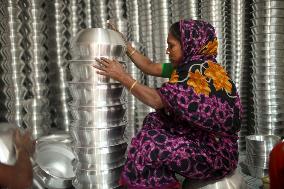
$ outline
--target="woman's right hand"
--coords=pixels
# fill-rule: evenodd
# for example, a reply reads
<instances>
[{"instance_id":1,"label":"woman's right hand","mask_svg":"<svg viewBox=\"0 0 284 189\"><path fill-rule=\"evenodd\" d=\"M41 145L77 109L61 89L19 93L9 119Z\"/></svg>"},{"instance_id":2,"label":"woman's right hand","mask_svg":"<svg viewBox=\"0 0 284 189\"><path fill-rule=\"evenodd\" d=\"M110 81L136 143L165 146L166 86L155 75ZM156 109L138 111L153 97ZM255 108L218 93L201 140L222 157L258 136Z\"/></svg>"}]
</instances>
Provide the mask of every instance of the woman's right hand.
<instances>
[{"instance_id":1,"label":"woman's right hand","mask_svg":"<svg viewBox=\"0 0 284 189\"><path fill-rule=\"evenodd\" d=\"M25 151L31 156L32 156L35 150L35 142L36 141L32 140L31 135L29 131L25 131L25 133L21 134L21 132L17 129L14 130L14 136L13 134L14 139L14 143L16 148L16 151L24 150Z\"/></svg>"}]
</instances>

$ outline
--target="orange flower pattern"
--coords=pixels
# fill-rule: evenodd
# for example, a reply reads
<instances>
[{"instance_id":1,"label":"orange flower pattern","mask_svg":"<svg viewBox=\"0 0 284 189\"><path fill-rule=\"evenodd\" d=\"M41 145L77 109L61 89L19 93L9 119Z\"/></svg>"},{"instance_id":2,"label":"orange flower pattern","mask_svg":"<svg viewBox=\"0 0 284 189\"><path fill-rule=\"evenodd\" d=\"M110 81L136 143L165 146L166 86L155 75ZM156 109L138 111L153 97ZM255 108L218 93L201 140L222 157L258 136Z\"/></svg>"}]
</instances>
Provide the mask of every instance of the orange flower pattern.
<instances>
[{"instance_id":1,"label":"orange flower pattern","mask_svg":"<svg viewBox=\"0 0 284 189\"><path fill-rule=\"evenodd\" d=\"M232 85L230 81L230 79L226 72L223 68L223 67L217 64L212 61L208 61L208 67L205 71L204 73L207 77L212 79L213 80L213 84L217 92L218 91L224 89L228 92L231 93L232 91Z\"/></svg>"},{"instance_id":2,"label":"orange flower pattern","mask_svg":"<svg viewBox=\"0 0 284 189\"><path fill-rule=\"evenodd\" d=\"M199 53L202 54L211 55L215 55L216 57L217 53L218 43L217 38L214 38L214 40L209 42L203 47L200 49Z\"/></svg>"},{"instance_id":3,"label":"orange flower pattern","mask_svg":"<svg viewBox=\"0 0 284 189\"><path fill-rule=\"evenodd\" d=\"M176 83L177 83L179 78L179 75L177 73L176 68L172 73L170 78L169 83L173 83L171 84Z\"/></svg>"},{"instance_id":4,"label":"orange flower pattern","mask_svg":"<svg viewBox=\"0 0 284 189\"><path fill-rule=\"evenodd\" d=\"M203 94L207 96L209 96L210 92L211 92L210 83L210 79L212 79L213 83L213 85L216 91L223 90L223 88L226 92L231 93L232 91L232 87L233 87L229 77L226 72L221 65L217 64L212 61L207 61L208 66L209 67L205 69L204 73L202 73L198 70L195 70L195 72L189 70L188 76L187 85L193 87L195 93L199 94ZM179 82L179 76L177 70L175 69L172 73L170 78L169 83L174 84Z\"/></svg>"},{"instance_id":5,"label":"orange flower pattern","mask_svg":"<svg viewBox=\"0 0 284 189\"><path fill-rule=\"evenodd\" d=\"M211 93L211 88L210 90L208 83L206 79L199 71L199 70L194 71L196 72L190 72L190 76L188 82L187 80L187 85L192 86L196 94L204 94L205 96L209 96L210 91Z\"/></svg>"}]
</instances>

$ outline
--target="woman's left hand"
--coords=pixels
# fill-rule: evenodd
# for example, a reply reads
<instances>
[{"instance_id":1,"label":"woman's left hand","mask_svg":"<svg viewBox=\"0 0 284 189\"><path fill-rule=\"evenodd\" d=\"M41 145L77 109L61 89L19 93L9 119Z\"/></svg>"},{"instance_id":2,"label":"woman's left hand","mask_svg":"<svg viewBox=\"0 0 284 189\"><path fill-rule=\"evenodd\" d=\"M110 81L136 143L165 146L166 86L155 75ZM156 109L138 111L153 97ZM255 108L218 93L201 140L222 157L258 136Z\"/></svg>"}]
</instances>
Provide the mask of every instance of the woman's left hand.
<instances>
[{"instance_id":1,"label":"woman's left hand","mask_svg":"<svg viewBox=\"0 0 284 189\"><path fill-rule=\"evenodd\" d=\"M106 58L102 58L100 59L96 59L96 61L102 66L94 65L93 65L96 69L101 70L97 72L98 74L110 77L118 81L120 81L122 78L126 73L123 68L122 64L121 64L116 60L111 60Z\"/></svg>"}]
</instances>

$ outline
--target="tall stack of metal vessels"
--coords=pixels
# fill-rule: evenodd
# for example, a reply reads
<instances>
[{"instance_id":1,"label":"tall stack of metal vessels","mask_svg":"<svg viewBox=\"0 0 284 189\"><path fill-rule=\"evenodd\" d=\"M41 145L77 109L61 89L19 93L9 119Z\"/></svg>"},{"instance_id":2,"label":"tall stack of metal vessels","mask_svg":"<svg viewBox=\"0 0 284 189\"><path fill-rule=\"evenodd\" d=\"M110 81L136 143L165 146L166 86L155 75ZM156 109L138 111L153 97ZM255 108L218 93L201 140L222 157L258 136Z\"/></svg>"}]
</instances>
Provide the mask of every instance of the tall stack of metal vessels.
<instances>
[{"instance_id":1,"label":"tall stack of metal vessels","mask_svg":"<svg viewBox=\"0 0 284 189\"><path fill-rule=\"evenodd\" d=\"M74 139L74 150L76 158L74 165L76 177L73 182L74 187L79 189L98 188L106 188L110 189L119 187L118 183L120 174L125 161L125 153L127 145L124 139L124 133L127 123L125 120L126 107L124 99L124 87L118 82L105 76L98 75L96 69L92 66L97 63L95 58L105 57L118 60L125 66L122 58L125 53L125 45L123 40L119 34L111 30L99 28L81 30L76 36L73 41L72 48L72 59L69 64L72 78L69 82L69 88L71 93L72 99L70 106L71 117L72 121L70 129L71 134Z\"/></svg>"}]
</instances>

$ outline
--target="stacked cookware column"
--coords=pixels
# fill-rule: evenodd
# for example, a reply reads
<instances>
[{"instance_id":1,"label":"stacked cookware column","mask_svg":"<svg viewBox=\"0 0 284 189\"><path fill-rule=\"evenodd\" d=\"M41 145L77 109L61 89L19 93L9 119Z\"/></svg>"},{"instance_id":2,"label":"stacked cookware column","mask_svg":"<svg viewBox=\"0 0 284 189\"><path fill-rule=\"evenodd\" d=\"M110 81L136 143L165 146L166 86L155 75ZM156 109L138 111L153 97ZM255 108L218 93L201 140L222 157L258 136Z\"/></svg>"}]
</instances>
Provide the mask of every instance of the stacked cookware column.
<instances>
[{"instance_id":1,"label":"stacked cookware column","mask_svg":"<svg viewBox=\"0 0 284 189\"><path fill-rule=\"evenodd\" d=\"M127 145L124 139L124 133L127 123L125 119L126 106L124 100L125 96L123 86L118 82L105 76L99 75L93 65L98 64L94 58L106 57L112 59L116 59L125 66L122 58L125 53L125 45L123 40L119 34L111 30L99 28L93 28L91 29L84 29L77 34L73 41L72 48L72 59L69 66L71 71L72 79L69 83L69 88L71 93L72 99L70 106L71 117L72 121L70 129L71 134L74 139L74 151L76 158L73 166L75 171L76 177L73 182L74 187L79 189L98 188L106 188L110 189L119 187L118 183L121 171L125 161L125 153Z\"/></svg>"}]
</instances>

